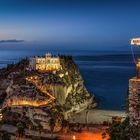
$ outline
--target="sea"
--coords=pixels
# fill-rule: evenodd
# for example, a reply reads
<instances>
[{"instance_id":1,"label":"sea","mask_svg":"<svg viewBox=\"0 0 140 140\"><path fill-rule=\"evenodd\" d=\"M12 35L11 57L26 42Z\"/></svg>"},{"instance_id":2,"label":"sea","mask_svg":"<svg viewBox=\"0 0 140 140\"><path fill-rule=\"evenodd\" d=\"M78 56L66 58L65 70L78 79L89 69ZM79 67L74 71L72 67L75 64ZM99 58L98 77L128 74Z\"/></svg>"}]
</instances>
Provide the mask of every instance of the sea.
<instances>
[{"instance_id":1,"label":"sea","mask_svg":"<svg viewBox=\"0 0 140 140\"><path fill-rule=\"evenodd\" d=\"M136 75L136 70L132 55L130 51L107 51L75 50L60 50L50 49L43 48L45 49L38 48L40 49L28 48L21 48L15 49L8 47L1 47L0 45L0 68L6 67L8 63L9 64L12 64L17 62L21 60L22 58L35 56L39 55L43 55L47 52L50 52L54 54L60 54L71 55L79 67L81 73L83 77L85 84L86 87L91 94L95 96L97 103L97 108L101 109L112 110L125 110L127 107L128 87L129 79Z\"/></svg>"}]
</instances>

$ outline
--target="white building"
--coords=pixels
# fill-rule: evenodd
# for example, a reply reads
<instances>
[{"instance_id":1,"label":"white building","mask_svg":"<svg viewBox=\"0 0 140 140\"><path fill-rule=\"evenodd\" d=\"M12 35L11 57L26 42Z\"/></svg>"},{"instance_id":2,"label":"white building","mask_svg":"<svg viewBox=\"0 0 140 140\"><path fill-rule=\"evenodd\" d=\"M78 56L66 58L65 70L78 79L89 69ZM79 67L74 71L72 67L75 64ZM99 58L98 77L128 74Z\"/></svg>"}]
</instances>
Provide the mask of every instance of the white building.
<instances>
[{"instance_id":1,"label":"white building","mask_svg":"<svg viewBox=\"0 0 140 140\"><path fill-rule=\"evenodd\" d=\"M58 70L62 68L60 64L60 58L59 57L55 57L51 55L53 54L48 53L44 56L46 57L37 57L31 58L29 64L30 68L34 70L45 71L51 71Z\"/></svg>"}]
</instances>

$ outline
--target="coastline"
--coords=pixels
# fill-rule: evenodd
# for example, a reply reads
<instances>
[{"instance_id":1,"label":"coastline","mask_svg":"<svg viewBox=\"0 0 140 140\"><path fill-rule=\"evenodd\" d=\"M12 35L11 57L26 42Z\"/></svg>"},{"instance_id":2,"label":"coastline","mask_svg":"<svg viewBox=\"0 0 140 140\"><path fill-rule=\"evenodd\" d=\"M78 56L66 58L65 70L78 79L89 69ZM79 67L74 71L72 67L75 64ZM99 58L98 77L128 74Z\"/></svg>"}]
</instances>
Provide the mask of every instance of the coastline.
<instances>
[{"instance_id":1,"label":"coastline","mask_svg":"<svg viewBox=\"0 0 140 140\"><path fill-rule=\"evenodd\" d=\"M124 112L126 111L120 111L110 110L106 110L96 109L88 110L89 109L85 110L72 116L72 117L69 121L72 123L88 124L95 124L99 125L105 123L105 122L112 123L112 117L122 117L120 118L125 119L127 117L127 113Z\"/></svg>"},{"instance_id":2,"label":"coastline","mask_svg":"<svg viewBox=\"0 0 140 140\"><path fill-rule=\"evenodd\" d=\"M79 51L73 51L69 52L61 50L60 53L65 54L69 53L70 55L71 53L76 63L79 67L81 73L84 79L85 84L87 88L91 93L92 94L96 94L96 100L97 98L99 108L104 110L108 109L113 110L123 110L126 103L127 94L128 82L129 78L134 76L135 74L135 69L130 59L129 59L125 59L128 58L128 52L118 52L110 51L112 52L97 51L99 52L93 51ZM22 58L33 56L33 55L37 54L41 55L47 51L41 51L41 50L37 52L33 49L29 51L24 50L24 51L19 50L18 53L15 50L11 51L6 49L8 48L5 48L1 53L1 61L6 64L0 64L0 69L4 68L8 64L13 64ZM59 51L51 51L55 54ZM108 89L107 94L104 89ZM103 60L104 57L104 62ZM129 57L130 58L130 54Z\"/></svg>"}]
</instances>

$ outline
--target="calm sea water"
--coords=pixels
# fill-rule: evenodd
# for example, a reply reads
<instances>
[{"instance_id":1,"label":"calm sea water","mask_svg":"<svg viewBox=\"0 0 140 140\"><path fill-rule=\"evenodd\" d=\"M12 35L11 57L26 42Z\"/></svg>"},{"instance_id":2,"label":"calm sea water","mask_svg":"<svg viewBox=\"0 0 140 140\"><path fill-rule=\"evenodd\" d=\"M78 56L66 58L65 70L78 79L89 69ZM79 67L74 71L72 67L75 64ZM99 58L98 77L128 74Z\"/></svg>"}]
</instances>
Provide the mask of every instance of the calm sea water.
<instances>
[{"instance_id":1,"label":"calm sea water","mask_svg":"<svg viewBox=\"0 0 140 140\"><path fill-rule=\"evenodd\" d=\"M55 54L59 53L72 55L74 57L75 61L79 66L81 73L82 74L85 81L85 84L87 88L91 94L94 94L98 103L98 108L105 109L109 109L120 110L125 109L124 107L126 104L127 100L128 80L135 75L135 67L132 58L131 54L124 52L106 52L84 51L54 51L50 51ZM14 50L5 48L4 50L4 48L0 50L0 68L5 67L7 64L14 63L23 58L26 57L45 54L47 50L38 50L30 49Z\"/></svg>"}]
</instances>

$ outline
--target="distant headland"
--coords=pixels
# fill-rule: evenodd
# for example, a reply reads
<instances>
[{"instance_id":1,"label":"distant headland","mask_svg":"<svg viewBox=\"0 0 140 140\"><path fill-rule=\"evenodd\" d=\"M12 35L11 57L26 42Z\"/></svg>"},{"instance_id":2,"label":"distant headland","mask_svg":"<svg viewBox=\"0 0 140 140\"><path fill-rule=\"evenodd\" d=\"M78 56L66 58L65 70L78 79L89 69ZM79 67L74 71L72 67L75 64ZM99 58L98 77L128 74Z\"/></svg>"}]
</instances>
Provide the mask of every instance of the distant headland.
<instances>
[{"instance_id":1,"label":"distant headland","mask_svg":"<svg viewBox=\"0 0 140 140\"><path fill-rule=\"evenodd\" d=\"M23 40L11 39L9 40L0 40L0 43L13 43L26 42Z\"/></svg>"}]
</instances>

